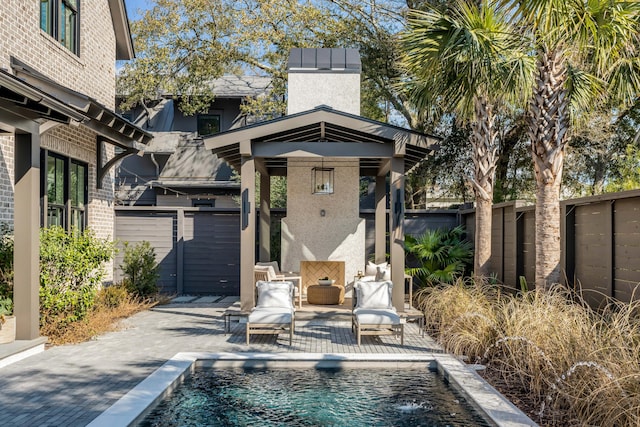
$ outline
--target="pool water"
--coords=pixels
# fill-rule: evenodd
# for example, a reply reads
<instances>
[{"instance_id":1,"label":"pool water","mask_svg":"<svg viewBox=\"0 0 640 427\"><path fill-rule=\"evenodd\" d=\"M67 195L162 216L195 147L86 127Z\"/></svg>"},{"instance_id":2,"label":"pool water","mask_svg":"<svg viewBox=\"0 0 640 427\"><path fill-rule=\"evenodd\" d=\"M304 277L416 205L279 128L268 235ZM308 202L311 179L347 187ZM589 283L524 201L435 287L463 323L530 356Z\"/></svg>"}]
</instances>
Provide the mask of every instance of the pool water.
<instances>
[{"instance_id":1,"label":"pool water","mask_svg":"<svg viewBox=\"0 0 640 427\"><path fill-rule=\"evenodd\" d=\"M472 409L456 391L449 387L438 374L427 370L393 369L253 369L198 369L173 393L150 413L140 425L147 426L366 426L487 426L490 425Z\"/></svg>"}]
</instances>

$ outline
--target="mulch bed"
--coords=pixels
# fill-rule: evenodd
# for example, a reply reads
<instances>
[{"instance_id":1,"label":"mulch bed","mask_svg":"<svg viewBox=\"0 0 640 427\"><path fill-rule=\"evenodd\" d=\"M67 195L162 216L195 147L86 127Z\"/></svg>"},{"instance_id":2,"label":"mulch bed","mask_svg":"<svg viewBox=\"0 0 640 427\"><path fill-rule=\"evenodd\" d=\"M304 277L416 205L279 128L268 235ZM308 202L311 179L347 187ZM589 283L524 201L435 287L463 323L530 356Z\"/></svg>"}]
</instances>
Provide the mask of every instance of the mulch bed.
<instances>
[{"instance_id":1,"label":"mulch bed","mask_svg":"<svg viewBox=\"0 0 640 427\"><path fill-rule=\"evenodd\" d=\"M522 411L532 420L544 427L562 427L577 426L581 424L569 420L569 415L554 408L553 412L547 408L541 420L540 415L540 405L535 401L527 390L506 383L500 375L490 369L486 369L478 372L484 379Z\"/></svg>"}]
</instances>

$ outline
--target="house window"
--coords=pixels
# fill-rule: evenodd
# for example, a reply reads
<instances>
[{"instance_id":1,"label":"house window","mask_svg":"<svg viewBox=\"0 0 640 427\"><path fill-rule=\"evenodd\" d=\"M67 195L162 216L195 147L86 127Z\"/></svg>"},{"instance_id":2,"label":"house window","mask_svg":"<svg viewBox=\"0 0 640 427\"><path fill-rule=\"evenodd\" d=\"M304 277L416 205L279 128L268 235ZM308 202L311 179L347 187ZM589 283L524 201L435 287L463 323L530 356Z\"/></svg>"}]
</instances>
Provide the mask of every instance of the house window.
<instances>
[{"instance_id":1,"label":"house window","mask_svg":"<svg viewBox=\"0 0 640 427\"><path fill-rule=\"evenodd\" d=\"M197 116L197 125L198 135L202 136L207 135L218 133L220 132L220 115L205 114L201 114Z\"/></svg>"},{"instance_id":2,"label":"house window","mask_svg":"<svg viewBox=\"0 0 640 427\"><path fill-rule=\"evenodd\" d=\"M40 28L57 40L73 53L78 54L79 36L79 0L40 0Z\"/></svg>"},{"instance_id":3,"label":"house window","mask_svg":"<svg viewBox=\"0 0 640 427\"><path fill-rule=\"evenodd\" d=\"M43 222L44 227L57 225L67 229L76 228L83 231L86 227L86 213L88 181L88 168L86 164L49 152L44 152L43 157L46 167L42 168L43 180L43 188L46 192L43 198L43 211L45 218Z\"/></svg>"}]
</instances>

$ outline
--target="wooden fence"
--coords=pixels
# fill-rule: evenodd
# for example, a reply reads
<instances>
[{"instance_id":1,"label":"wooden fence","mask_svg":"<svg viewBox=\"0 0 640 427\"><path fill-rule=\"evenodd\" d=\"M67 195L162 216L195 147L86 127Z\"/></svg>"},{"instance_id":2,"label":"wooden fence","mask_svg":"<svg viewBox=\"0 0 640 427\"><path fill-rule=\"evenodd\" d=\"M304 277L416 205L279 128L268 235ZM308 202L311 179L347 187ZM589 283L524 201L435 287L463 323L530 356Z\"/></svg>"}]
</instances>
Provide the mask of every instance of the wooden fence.
<instances>
[{"instance_id":1,"label":"wooden fence","mask_svg":"<svg viewBox=\"0 0 640 427\"><path fill-rule=\"evenodd\" d=\"M148 240L155 249L157 259L160 265L160 287L163 292L182 294L239 295L240 233L240 209L208 208L151 207L116 207L115 236L118 241L135 243ZM418 211L408 210L405 219L405 230L407 234L418 235L429 229L440 228L452 228L459 223L458 211L454 210L438 210ZM374 253L374 210L363 210L360 216L366 220L366 255ZM286 214L285 209L272 209L272 231L279 230L279 222ZM116 281L121 279L121 272L118 267L122 262L123 253L121 251L116 255L114 277Z\"/></svg>"},{"instance_id":2,"label":"wooden fence","mask_svg":"<svg viewBox=\"0 0 640 427\"><path fill-rule=\"evenodd\" d=\"M597 307L609 296L625 302L640 298L638 294L632 294L640 282L640 190L561 201L561 268L568 285L581 288L588 303ZM518 287L521 276L533 288L535 265L535 206L525 206L520 202L508 202L494 205L493 210L491 267L494 274L506 285ZM461 211L462 223L466 226L469 238L473 241L475 216L473 210Z\"/></svg>"}]
</instances>

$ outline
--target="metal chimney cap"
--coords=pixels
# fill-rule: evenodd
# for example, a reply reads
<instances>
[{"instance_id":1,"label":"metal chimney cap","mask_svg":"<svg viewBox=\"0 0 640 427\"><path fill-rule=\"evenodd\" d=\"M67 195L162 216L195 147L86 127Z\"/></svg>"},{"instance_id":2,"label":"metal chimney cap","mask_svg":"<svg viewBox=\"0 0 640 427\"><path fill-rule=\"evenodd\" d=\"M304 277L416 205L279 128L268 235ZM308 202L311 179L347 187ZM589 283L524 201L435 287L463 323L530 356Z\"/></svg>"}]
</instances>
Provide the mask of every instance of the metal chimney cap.
<instances>
[{"instance_id":1,"label":"metal chimney cap","mask_svg":"<svg viewBox=\"0 0 640 427\"><path fill-rule=\"evenodd\" d=\"M362 69L359 53L357 49L347 48L293 48L290 52L288 67L289 72L327 72L360 73Z\"/></svg>"}]
</instances>

